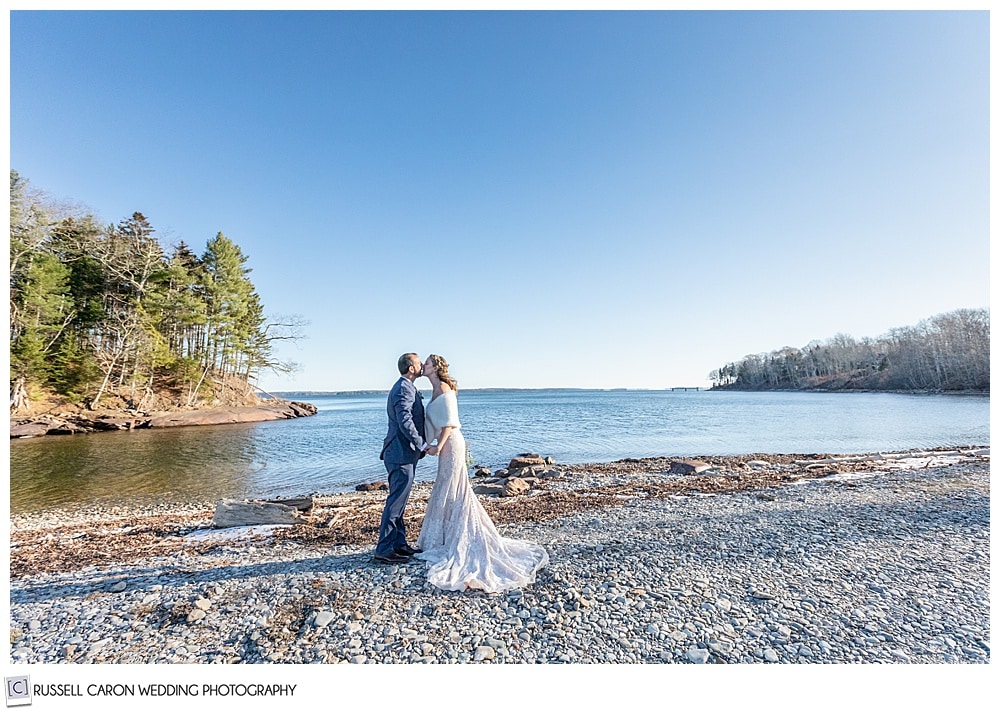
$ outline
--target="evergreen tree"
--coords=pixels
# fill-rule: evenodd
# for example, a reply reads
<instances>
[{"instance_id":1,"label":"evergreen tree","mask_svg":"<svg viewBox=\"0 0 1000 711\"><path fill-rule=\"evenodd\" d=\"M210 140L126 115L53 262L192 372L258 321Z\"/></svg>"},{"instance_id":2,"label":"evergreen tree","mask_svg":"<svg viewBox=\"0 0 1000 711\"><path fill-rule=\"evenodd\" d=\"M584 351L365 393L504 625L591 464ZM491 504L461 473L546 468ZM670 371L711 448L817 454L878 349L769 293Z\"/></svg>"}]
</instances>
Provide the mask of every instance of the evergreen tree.
<instances>
[{"instance_id":1,"label":"evergreen tree","mask_svg":"<svg viewBox=\"0 0 1000 711\"><path fill-rule=\"evenodd\" d=\"M10 310L11 408L26 405L29 387L40 387L78 399L88 398L93 409L110 390L139 408L154 394L158 375L174 386L186 384L191 405L204 382L237 378L248 385L261 368L290 369L271 358L273 340L301 338L298 321L267 325L261 300L248 276L247 259L237 244L220 232L209 242L201 259L182 241L166 256L148 219L139 211L115 224L100 227L91 216L79 216L54 205L12 169L11 174Z\"/></svg>"},{"instance_id":2,"label":"evergreen tree","mask_svg":"<svg viewBox=\"0 0 1000 711\"><path fill-rule=\"evenodd\" d=\"M238 353L246 342L246 327L253 287L246 275L252 270L244 266L247 258L234 242L220 232L208 244L202 260L206 275L205 288L209 329L205 361L224 376L234 373Z\"/></svg>"}]
</instances>

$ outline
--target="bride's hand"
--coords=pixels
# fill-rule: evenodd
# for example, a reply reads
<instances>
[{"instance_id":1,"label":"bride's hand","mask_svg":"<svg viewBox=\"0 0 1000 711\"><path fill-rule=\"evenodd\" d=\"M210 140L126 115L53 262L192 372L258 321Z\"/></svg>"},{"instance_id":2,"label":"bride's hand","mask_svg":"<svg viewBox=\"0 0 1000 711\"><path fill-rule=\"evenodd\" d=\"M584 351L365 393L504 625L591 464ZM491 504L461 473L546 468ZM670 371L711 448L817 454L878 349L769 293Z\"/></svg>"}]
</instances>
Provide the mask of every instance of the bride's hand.
<instances>
[{"instance_id":1,"label":"bride's hand","mask_svg":"<svg viewBox=\"0 0 1000 711\"><path fill-rule=\"evenodd\" d=\"M437 445L433 445L427 450L427 454L434 456L437 456L439 452Z\"/></svg>"}]
</instances>

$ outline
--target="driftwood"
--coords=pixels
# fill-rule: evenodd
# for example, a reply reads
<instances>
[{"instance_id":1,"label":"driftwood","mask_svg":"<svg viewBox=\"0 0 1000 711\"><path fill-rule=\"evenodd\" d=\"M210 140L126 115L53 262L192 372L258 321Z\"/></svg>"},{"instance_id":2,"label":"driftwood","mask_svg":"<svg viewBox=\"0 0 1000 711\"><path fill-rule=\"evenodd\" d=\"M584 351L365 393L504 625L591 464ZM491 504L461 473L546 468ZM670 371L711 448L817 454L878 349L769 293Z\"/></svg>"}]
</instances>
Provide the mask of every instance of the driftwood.
<instances>
[{"instance_id":1,"label":"driftwood","mask_svg":"<svg viewBox=\"0 0 1000 711\"><path fill-rule=\"evenodd\" d=\"M303 512L309 512L314 506L313 498L310 496L296 498L267 500L265 503L270 503L279 504L292 507Z\"/></svg>"},{"instance_id":2,"label":"driftwood","mask_svg":"<svg viewBox=\"0 0 1000 711\"><path fill-rule=\"evenodd\" d=\"M307 523L308 519L302 516L296 507L279 503L259 501L239 501L228 499L223 499L218 502L213 518L212 526L216 528L222 528L255 525L282 524L294 524Z\"/></svg>"}]
</instances>

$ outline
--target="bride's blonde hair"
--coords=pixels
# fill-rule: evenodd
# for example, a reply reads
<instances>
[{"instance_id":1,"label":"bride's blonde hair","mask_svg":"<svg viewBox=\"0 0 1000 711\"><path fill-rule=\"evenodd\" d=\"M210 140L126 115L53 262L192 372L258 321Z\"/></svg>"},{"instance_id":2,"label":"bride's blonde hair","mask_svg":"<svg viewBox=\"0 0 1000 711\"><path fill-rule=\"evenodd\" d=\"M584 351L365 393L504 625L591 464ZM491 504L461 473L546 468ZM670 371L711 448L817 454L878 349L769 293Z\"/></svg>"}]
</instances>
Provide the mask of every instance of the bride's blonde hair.
<instances>
[{"instance_id":1,"label":"bride's blonde hair","mask_svg":"<svg viewBox=\"0 0 1000 711\"><path fill-rule=\"evenodd\" d=\"M439 379L450 386L457 394L458 390L458 385L456 380L451 377L448 371L448 363L441 355L431 354L429 358L434 368Z\"/></svg>"}]
</instances>

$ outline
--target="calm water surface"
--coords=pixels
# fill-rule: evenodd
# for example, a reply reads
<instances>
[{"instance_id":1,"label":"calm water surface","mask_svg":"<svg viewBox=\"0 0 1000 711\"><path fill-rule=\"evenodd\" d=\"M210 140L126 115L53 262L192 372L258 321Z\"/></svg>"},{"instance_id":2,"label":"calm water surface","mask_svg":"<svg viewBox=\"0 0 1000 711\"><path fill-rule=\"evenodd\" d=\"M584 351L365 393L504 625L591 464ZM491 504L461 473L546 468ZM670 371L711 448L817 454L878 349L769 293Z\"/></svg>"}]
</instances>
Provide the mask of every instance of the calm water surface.
<instances>
[{"instance_id":1,"label":"calm water surface","mask_svg":"<svg viewBox=\"0 0 1000 711\"><path fill-rule=\"evenodd\" d=\"M498 468L520 452L535 452L568 463L611 461L627 457L717 455L755 453L858 453L926 447L989 444L989 396L940 396L854 393L845 394L550 390L546 391L464 391L459 398L462 427L475 462ZM358 483L383 479L386 473L378 457L386 427L385 394L298 397L318 406L317 416L286 421L40 438L11 441L11 511L15 513L73 504L209 500L225 497L289 496L352 489ZM425 459L418 465L417 480L433 480L435 460Z\"/></svg>"}]
</instances>

